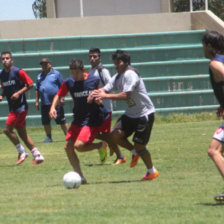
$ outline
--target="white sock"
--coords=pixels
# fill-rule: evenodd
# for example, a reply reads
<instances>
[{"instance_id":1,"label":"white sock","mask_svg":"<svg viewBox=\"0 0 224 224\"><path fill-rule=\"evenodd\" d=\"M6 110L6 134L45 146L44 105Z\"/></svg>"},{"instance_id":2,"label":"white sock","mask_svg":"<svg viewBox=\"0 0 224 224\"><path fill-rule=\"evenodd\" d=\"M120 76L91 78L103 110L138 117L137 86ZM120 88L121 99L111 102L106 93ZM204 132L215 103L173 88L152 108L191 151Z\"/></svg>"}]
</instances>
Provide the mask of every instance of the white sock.
<instances>
[{"instance_id":1,"label":"white sock","mask_svg":"<svg viewBox=\"0 0 224 224\"><path fill-rule=\"evenodd\" d=\"M157 170L156 170L154 166L152 168L147 170L147 172L154 174Z\"/></svg>"},{"instance_id":2,"label":"white sock","mask_svg":"<svg viewBox=\"0 0 224 224\"><path fill-rule=\"evenodd\" d=\"M25 149L21 143L19 143L15 146L18 152L18 153L22 154L22 153L26 152Z\"/></svg>"},{"instance_id":3,"label":"white sock","mask_svg":"<svg viewBox=\"0 0 224 224\"><path fill-rule=\"evenodd\" d=\"M135 149L132 149L131 151L133 155L137 155L137 153Z\"/></svg>"},{"instance_id":4,"label":"white sock","mask_svg":"<svg viewBox=\"0 0 224 224\"><path fill-rule=\"evenodd\" d=\"M40 152L39 151L36 147L31 150L31 151L34 158L40 155Z\"/></svg>"}]
</instances>

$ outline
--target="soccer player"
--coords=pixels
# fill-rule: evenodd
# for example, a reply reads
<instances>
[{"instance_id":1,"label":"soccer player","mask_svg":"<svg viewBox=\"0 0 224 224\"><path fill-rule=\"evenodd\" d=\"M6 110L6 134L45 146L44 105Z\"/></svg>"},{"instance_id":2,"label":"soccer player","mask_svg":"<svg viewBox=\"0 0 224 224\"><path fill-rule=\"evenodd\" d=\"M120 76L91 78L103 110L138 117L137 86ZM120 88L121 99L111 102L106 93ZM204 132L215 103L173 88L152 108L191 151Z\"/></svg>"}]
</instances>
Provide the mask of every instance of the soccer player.
<instances>
[{"instance_id":1,"label":"soccer player","mask_svg":"<svg viewBox=\"0 0 224 224\"><path fill-rule=\"evenodd\" d=\"M210 77L211 83L216 97L220 105L217 111L217 116L224 118L224 36L216 31L209 31L204 34L202 39L204 54L206 58L210 59L209 67ZM215 132L212 139L208 150L208 154L211 158L215 164L224 179L224 159L223 155L224 151L224 121L219 128ZM224 201L224 192L219 195L215 195L215 200L220 201Z\"/></svg>"},{"instance_id":2,"label":"soccer player","mask_svg":"<svg viewBox=\"0 0 224 224\"><path fill-rule=\"evenodd\" d=\"M49 59L45 58L43 58L40 62L40 64L42 68L42 72L37 76L36 87L35 86L36 101L35 105L37 110L39 110L39 97L41 100L41 117L42 123L46 134L46 138L43 143L47 143L52 142L51 127L50 123L51 121L49 114L50 109L53 99L60 87L63 81L63 78L60 72L52 68L52 65ZM60 124L62 130L63 130L64 134L66 134L68 129L65 116L64 115L64 110L63 106L64 102L64 100L62 97L60 104L58 104L56 108L57 112L57 117L55 120L56 124Z\"/></svg>"},{"instance_id":3,"label":"soccer player","mask_svg":"<svg viewBox=\"0 0 224 224\"><path fill-rule=\"evenodd\" d=\"M66 139L65 150L68 158L74 170L79 173L82 178L82 184L88 183L87 182L82 173L79 161L75 149L80 152L84 152L96 149L99 151L102 163L106 157L106 145L104 142L94 143L93 142L108 113L101 105L102 101L96 102L90 99L88 104L87 99L91 91L98 88L99 84L99 78L93 76L89 76L89 74L84 72L84 67L82 61L77 59L72 59L70 66L71 76L66 79L62 84L56 96L54 97L50 111L50 116L55 119L57 115L57 112L55 108L59 101L61 97L65 97L69 91L73 99L74 104L73 113L73 121L66 135Z\"/></svg>"},{"instance_id":4,"label":"soccer player","mask_svg":"<svg viewBox=\"0 0 224 224\"><path fill-rule=\"evenodd\" d=\"M94 91L91 95L97 99L103 99L124 100L127 104L127 108L125 113L119 118L117 122L113 128L112 133L113 141L117 144L133 152L131 164L130 167L133 167L137 164L139 156L141 157L147 168L147 171L142 180L151 180L158 177L159 173L155 168L152 163L150 152L145 148L149 140L154 120L154 114L155 110L152 102L148 96L145 86L142 79L138 73L134 68L130 66L130 56L126 51L118 50L112 55L112 57L117 73L113 76L111 81L102 88ZM127 138L133 134L134 132L133 140L134 144L131 143ZM113 90L118 90L118 93L109 93Z\"/></svg>"},{"instance_id":5,"label":"soccer player","mask_svg":"<svg viewBox=\"0 0 224 224\"><path fill-rule=\"evenodd\" d=\"M33 82L30 78L26 73L26 72L21 69L17 67L13 66L13 60L11 52L6 51L1 53L1 61L3 65L3 69L0 73L1 86L3 91L0 97L1 102L4 96L5 96L8 102L9 109L9 113L4 129L4 133L10 140L15 146L18 152L18 159L16 163L17 165L22 163L28 157L28 153L26 151L24 147L20 142L16 134L13 130L15 128L19 136L23 141L32 154L34 159L32 164L34 165L42 163L44 160L44 158L39 151L35 146L31 138L27 135L26 126L26 116L28 112L28 107L26 99L25 92L33 87Z\"/></svg>"},{"instance_id":6,"label":"soccer player","mask_svg":"<svg viewBox=\"0 0 224 224\"><path fill-rule=\"evenodd\" d=\"M99 87L101 88L107 84L111 79L110 72L104 67L103 66L101 62L101 52L99 48L90 48L89 53L89 61L91 65L91 68L89 72L90 76L92 75L99 78L100 79L100 83ZM117 145L112 142L111 139L110 133L111 125L112 111L113 109L112 100L108 99L106 99L102 102L104 106L109 112L108 125L108 132L100 132L97 136L97 138L103 140L107 142L111 152L111 156L112 155L114 151L117 157L115 161L114 162L115 165L121 164L126 162L126 159L122 154Z\"/></svg>"}]
</instances>

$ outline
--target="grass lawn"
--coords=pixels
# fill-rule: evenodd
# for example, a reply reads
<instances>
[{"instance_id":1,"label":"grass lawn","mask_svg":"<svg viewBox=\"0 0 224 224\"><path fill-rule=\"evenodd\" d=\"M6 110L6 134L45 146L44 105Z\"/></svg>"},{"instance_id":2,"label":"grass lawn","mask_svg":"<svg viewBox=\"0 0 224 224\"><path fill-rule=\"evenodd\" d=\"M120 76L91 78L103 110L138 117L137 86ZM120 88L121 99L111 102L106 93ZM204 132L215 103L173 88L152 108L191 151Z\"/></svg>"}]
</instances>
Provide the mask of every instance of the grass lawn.
<instances>
[{"instance_id":1,"label":"grass lawn","mask_svg":"<svg viewBox=\"0 0 224 224\"><path fill-rule=\"evenodd\" d=\"M195 122L155 122L150 142L147 147L151 152L154 164L160 173L159 177L152 181L140 182L146 170L142 161L134 168L129 168L131 154L127 151L122 149L127 158L127 163L117 166L113 165L114 156L108 158L106 164L100 165L97 151L85 153L79 153L82 168L89 185L83 185L78 189L66 190L61 182L64 174L72 169L66 157L63 147L65 142L61 129L54 126L53 131L53 143L43 144L44 134L42 127L35 128L31 126L27 131L45 157L45 163L32 167L32 160L30 152L28 159L19 166L15 166L17 155L16 150L1 131L0 138L0 219L0 224L28 224L37 223L68 224L73 223L78 224L115 224L143 224L147 223L154 224L199 224L205 223L224 224L224 204L214 202L214 195L224 191L224 183L214 164L207 156L207 149L214 132L221 122L214 119L205 121Z\"/></svg>"}]
</instances>

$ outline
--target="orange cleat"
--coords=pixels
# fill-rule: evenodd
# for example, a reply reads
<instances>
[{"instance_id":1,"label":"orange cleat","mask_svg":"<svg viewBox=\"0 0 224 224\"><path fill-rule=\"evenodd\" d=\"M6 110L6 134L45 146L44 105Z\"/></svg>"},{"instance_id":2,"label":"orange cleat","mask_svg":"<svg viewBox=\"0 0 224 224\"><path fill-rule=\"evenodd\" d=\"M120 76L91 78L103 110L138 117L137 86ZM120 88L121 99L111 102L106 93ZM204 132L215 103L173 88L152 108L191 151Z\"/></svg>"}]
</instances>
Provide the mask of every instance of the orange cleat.
<instances>
[{"instance_id":1,"label":"orange cleat","mask_svg":"<svg viewBox=\"0 0 224 224\"><path fill-rule=\"evenodd\" d=\"M126 157L122 157L124 158L118 158L114 161L114 165L118 165L126 162Z\"/></svg>"},{"instance_id":2,"label":"orange cleat","mask_svg":"<svg viewBox=\"0 0 224 224\"><path fill-rule=\"evenodd\" d=\"M132 160L130 164L131 169L132 168L136 166L138 162L139 156L140 155L132 155Z\"/></svg>"},{"instance_id":3,"label":"orange cleat","mask_svg":"<svg viewBox=\"0 0 224 224\"><path fill-rule=\"evenodd\" d=\"M147 172L141 180L144 181L148 180L152 180L158 177L159 176L159 172L157 170L156 172L152 174L152 173Z\"/></svg>"}]
</instances>

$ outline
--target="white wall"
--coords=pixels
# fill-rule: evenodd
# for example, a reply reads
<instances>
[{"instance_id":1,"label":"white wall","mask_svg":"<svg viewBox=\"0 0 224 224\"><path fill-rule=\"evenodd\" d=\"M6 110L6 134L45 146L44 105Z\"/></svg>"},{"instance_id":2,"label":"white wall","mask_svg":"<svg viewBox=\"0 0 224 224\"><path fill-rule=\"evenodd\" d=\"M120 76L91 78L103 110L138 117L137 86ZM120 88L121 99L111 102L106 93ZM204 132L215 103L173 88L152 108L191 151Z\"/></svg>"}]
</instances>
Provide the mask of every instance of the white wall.
<instances>
[{"instance_id":1,"label":"white wall","mask_svg":"<svg viewBox=\"0 0 224 224\"><path fill-rule=\"evenodd\" d=\"M82 0L83 2L83 12L84 16L103 16L108 15L106 16L115 15L120 15L139 14L158 13L162 12L161 5L161 1L159 0ZM71 17L79 17L80 15L80 0L55 0L56 12L56 18Z\"/></svg>"}]
</instances>

